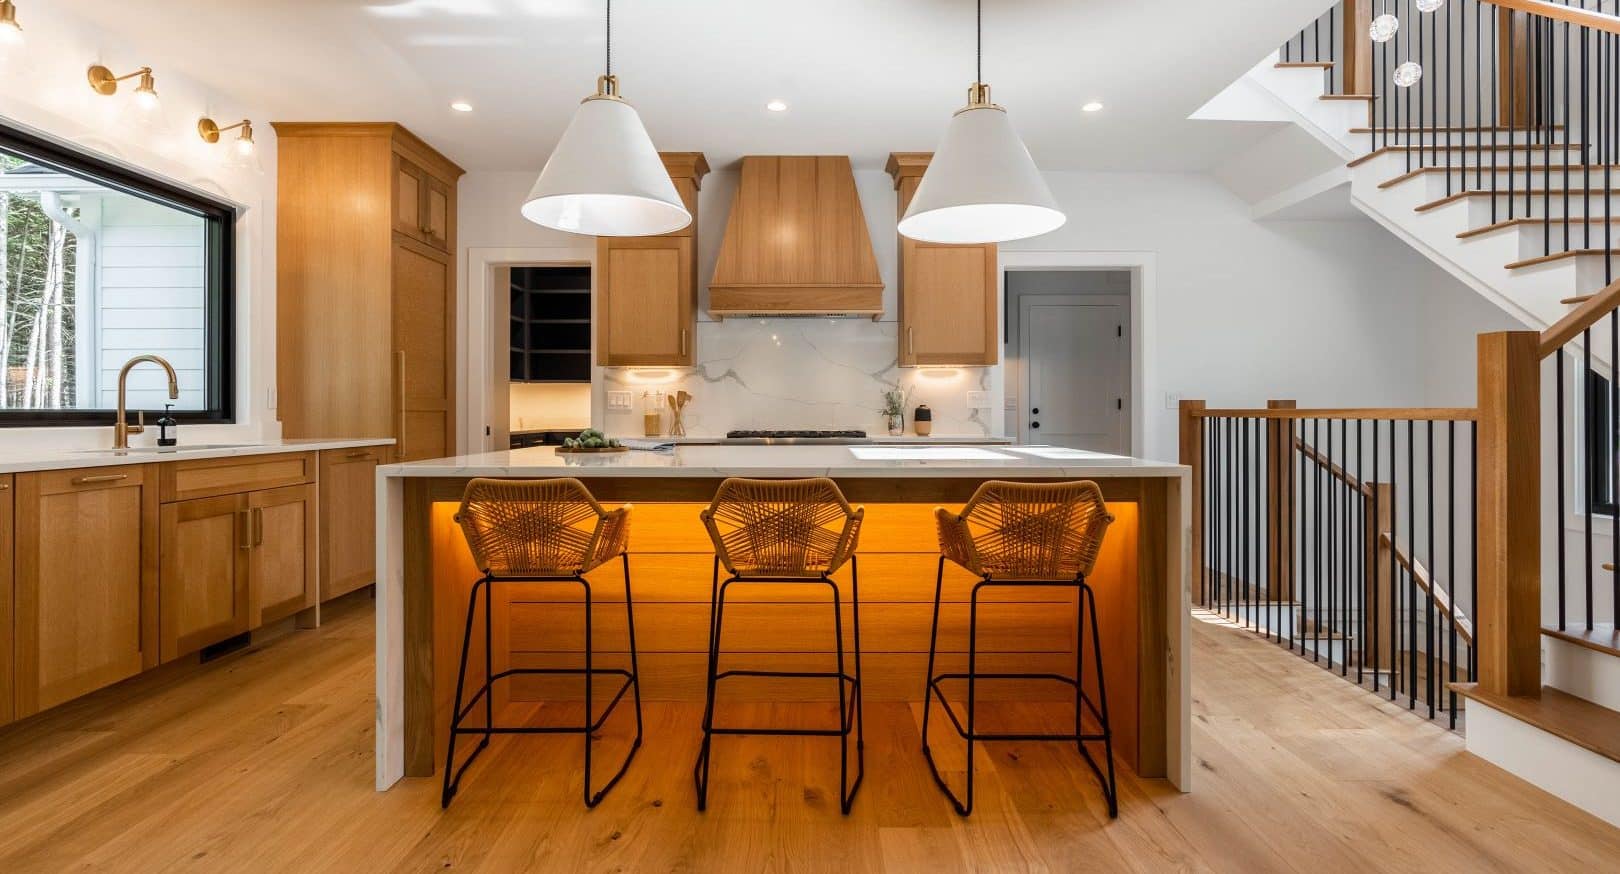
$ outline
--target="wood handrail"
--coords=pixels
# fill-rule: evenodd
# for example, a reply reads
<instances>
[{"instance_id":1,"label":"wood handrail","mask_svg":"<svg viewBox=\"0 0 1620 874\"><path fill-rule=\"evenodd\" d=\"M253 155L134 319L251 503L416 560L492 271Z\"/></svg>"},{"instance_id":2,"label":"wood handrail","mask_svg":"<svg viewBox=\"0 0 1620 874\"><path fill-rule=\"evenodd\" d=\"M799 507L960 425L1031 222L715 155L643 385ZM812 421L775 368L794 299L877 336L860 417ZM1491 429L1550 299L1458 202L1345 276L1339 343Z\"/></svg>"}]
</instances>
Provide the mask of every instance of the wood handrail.
<instances>
[{"instance_id":1,"label":"wood handrail","mask_svg":"<svg viewBox=\"0 0 1620 874\"><path fill-rule=\"evenodd\" d=\"M1620 34L1620 17L1599 11L1582 9L1543 0L1484 0L1484 2L1505 9L1520 11L1546 18L1564 21L1570 24Z\"/></svg>"},{"instance_id":2,"label":"wood handrail","mask_svg":"<svg viewBox=\"0 0 1620 874\"><path fill-rule=\"evenodd\" d=\"M1208 418L1307 419L1454 421L1472 421L1477 419L1478 411L1472 408L1365 408L1361 409L1341 408L1306 409L1226 409L1205 408L1187 410L1189 416Z\"/></svg>"},{"instance_id":3,"label":"wood handrail","mask_svg":"<svg viewBox=\"0 0 1620 874\"><path fill-rule=\"evenodd\" d=\"M1380 535L1380 543L1391 549L1397 562L1408 571L1420 588L1424 590L1440 611L1449 617L1460 637L1470 648L1474 643L1473 626L1470 620L1455 608L1448 593L1434 584L1429 571L1419 562L1405 554L1393 541L1390 534L1386 532Z\"/></svg>"},{"instance_id":4,"label":"wood handrail","mask_svg":"<svg viewBox=\"0 0 1620 874\"><path fill-rule=\"evenodd\" d=\"M1565 316L1542 332L1539 344L1540 358L1547 358L1611 312L1620 307L1620 281L1616 281L1601 291L1594 294Z\"/></svg>"},{"instance_id":5,"label":"wood handrail","mask_svg":"<svg viewBox=\"0 0 1620 874\"><path fill-rule=\"evenodd\" d=\"M1322 454L1314 447L1307 444L1302 437L1296 435L1293 443L1303 456L1327 470L1330 476L1340 481L1353 490L1367 497L1371 497L1373 493L1372 488L1347 472L1340 466Z\"/></svg>"}]
</instances>

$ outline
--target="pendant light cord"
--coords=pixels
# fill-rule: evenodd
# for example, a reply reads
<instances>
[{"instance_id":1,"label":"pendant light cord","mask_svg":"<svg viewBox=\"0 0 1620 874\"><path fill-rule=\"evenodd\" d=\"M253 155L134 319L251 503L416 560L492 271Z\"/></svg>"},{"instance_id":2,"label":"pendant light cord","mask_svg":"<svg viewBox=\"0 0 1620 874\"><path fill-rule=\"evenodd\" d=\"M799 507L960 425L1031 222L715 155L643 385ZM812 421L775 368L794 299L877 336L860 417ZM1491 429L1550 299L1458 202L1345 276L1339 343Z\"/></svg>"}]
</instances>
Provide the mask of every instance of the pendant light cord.
<instances>
[{"instance_id":1,"label":"pendant light cord","mask_svg":"<svg viewBox=\"0 0 1620 874\"><path fill-rule=\"evenodd\" d=\"M976 0L976 65L975 82L982 82L982 0Z\"/></svg>"},{"instance_id":2,"label":"pendant light cord","mask_svg":"<svg viewBox=\"0 0 1620 874\"><path fill-rule=\"evenodd\" d=\"M612 0L606 0L606 14L605 19L606 41L606 75L612 76L612 61L611 48L612 50L611 12Z\"/></svg>"}]
</instances>

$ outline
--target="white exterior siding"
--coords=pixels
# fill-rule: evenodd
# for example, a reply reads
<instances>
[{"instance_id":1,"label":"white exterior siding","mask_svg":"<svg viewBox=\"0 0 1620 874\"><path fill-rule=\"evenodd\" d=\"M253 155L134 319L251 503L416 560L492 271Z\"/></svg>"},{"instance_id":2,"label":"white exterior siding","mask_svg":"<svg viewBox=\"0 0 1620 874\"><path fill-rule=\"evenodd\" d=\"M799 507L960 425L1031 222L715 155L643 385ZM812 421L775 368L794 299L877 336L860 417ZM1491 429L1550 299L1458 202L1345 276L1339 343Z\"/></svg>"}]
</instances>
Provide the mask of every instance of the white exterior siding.
<instances>
[{"instance_id":1,"label":"white exterior siding","mask_svg":"<svg viewBox=\"0 0 1620 874\"><path fill-rule=\"evenodd\" d=\"M205 244L203 220L175 210L129 196L109 195L102 204L97 275L96 337L97 407L108 408L115 406L117 371L131 356L154 353L172 362L179 376L181 393L177 409L200 409L205 403ZM158 367L143 364L131 373L128 383L128 407L159 410L168 402L165 378Z\"/></svg>"}]
</instances>

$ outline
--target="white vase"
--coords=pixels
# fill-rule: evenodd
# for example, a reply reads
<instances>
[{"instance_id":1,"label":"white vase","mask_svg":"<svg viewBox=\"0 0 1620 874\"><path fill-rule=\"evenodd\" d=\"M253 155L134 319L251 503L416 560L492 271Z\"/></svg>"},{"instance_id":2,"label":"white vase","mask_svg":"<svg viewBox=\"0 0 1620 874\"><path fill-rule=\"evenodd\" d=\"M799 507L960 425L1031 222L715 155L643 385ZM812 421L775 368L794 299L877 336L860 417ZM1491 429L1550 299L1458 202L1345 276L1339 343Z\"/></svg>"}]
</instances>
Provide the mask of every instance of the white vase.
<instances>
[{"instance_id":1,"label":"white vase","mask_svg":"<svg viewBox=\"0 0 1620 874\"><path fill-rule=\"evenodd\" d=\"M891 436L902 436L904 432L902 417L892 415L888 417L888 431Z\"/></svg>"}]
</instances>

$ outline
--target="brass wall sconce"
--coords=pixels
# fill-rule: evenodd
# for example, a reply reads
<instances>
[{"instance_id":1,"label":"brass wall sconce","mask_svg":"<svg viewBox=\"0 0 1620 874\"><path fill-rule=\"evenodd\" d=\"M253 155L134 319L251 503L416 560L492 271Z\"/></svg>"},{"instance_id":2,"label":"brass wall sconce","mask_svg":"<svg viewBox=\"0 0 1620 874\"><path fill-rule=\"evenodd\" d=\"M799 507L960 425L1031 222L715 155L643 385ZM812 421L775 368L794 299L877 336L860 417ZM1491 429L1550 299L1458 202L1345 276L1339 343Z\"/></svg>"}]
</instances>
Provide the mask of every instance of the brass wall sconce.
<instances>
[{"instance_id":1,"label":"brass wall sconce","mask_svg":"<svg viewBox=\"0 0 1620 874\"><path fill-rule=\"evenodd\" d=\"M19 42L22 37L22 29L16 18L15 4L10 0L0 0L0 42Z\"/></svg>"},{"instance_id":2,"label":"brass wall sconce","mask_svg":"<svg viewBox=\"0 0 1620 874\"><path fill-rule=\"evenodd\" d=\"M240 129L235 146L237 153L244 156L251 155L255 147L252 128L250 120L245 119L235 124L221 127L212 119L205 117L198 120L197 130L200 137L206 142L212 144L219 142L223 133Z\"/></svg>"},{"instance_id":3,"label":"brass wall sconce","mask_svg":"<svg viewBox=\"0 0 1620 874\"><path fill-rule=\"evenodd\" d=\"M87 70L87 78L92 89L98 94L109 96L117 92L119 82L133 78L139 77L134 93L137 104L146 109L155 109L159 103L151 67L143 67L125 76L115 76L108 67L96 63Z\"/></svg>"}]
</instances>

